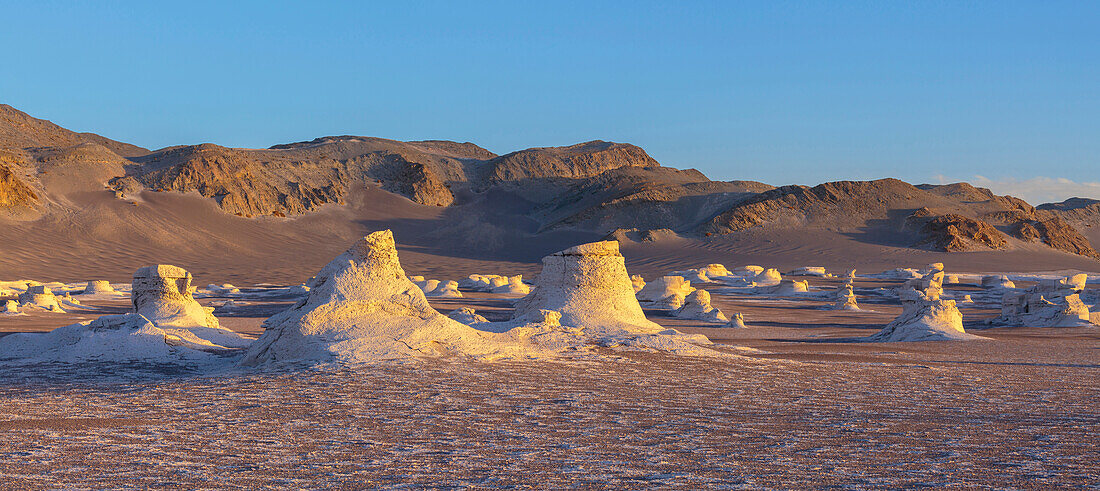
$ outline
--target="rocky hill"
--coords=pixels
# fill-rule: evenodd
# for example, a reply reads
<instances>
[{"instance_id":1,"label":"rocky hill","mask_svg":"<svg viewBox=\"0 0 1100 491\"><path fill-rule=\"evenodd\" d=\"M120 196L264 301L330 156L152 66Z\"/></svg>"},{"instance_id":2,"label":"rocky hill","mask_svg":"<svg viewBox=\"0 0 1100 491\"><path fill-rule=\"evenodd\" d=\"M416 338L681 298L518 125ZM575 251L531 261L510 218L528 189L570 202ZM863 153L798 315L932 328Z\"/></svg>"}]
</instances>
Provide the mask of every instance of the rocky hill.
<instances>
[{"instance_id":1,"label":"rocky hill","mask_svg":"<svg viewBox=\"0 0 1100 491\"><path fill-rule=\"evenodd\" d=\"M1086 237L1070 224L1056 216L1039 211L1022 200L1009 196L997 196L987 189L975 187L966 183L915 186L896 179L884 179L873 181L840 181L813 186L786 186L761 193L738 202L701 225L698 230L705 234L730 234L756 227L799 227L853 230L875 227L896 231L896 236L914 247L928 247L949 252L1007 248L1010 244L1005 235L1023 242L1037 242L1061 251L1100 259Z\"/></svg>"},{"instance_id":2,"label":"rocky hill","mask_svg":"<svg viewBox=\"0 0 1100 491\"><path fill-rule=\"evenodd\" d=\"M229 148L211 144L177 146L151 151L89 133L77 133L0 105L0 217L12 242L0 243L0 256L34 237L48 237L117 256L118 265L136 260L117 241L140 236L143 246L179 255L184 245L198 247L188 257L205 258L204 246L247 254L262 248L269 257L314 257L300 249L310 243L338 242L375 227L394 228L408 246L433 254L535 261L544 253L608 235L640 244L691 244L723 250L736 244L783 244L789 241L853 241L889 251L1062 253L1100 259L1086 235L1100 219L1100 202L1085 199L1035 207L1018 199L966 184L914 185L894 179L831 182L815 186L774 186L750 181L713 181L697 170L665 168L638 146L597 140L563 147L532 148L499 156L474 144L435 140L405 142L361 136L333 136L257 149ZM29 246L7 257L36 257L37 249ZM808 243L784 248L792 252Z\"/></svg>"}]
</instances>

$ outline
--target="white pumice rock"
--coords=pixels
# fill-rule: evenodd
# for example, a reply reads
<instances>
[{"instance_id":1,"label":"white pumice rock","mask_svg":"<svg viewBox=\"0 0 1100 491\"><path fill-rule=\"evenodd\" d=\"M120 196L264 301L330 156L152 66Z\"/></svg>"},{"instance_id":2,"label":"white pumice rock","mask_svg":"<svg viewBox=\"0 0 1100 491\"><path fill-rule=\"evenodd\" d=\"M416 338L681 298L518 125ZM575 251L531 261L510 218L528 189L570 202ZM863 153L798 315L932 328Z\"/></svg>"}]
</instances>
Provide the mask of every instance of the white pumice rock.
<instances>
[{"instance_id":1,"label":"white pumice rock","mask_svg":"<svg viewBox=\"0 0 1100 491\"><path fill-rule=\"evenodd\" d=\"M765 270L764 270L752 278L752 283L759 287L762 286L775 286L780 284L783 280L782 274L776 268L770 268Z\"/></svg>"},{"instance_id":2,"label":"white pumice rock","mask_svg":"<svg viewBox=\"0 0 1100 491\"><path fill-rule=\"evenodd\" d=\"M527 295L531 290L529 286L523 282L522 275L510 276L512 277L501 278L499 283L495 277L493 283L494 285L491 290L491 293L513 295Z\"/></svg>"},{"instance_id":3,"label":"white pumice rock","mask_svg":"<svg viewBox=\"0 0 1100 491\"><path fill-rule=\"evenodd\" d=\"M1083 274L1056 280L1042 280L1035 286L1023 292L1008 292L1002 298L1002 315L990 323L999 325L1038 327L1077 327L1091 325L1089 307L1080 299L1080 293L1084 290L1087 276Z\"/></svg>"},{"instance_id":4,"label":"white pumice rock","mask_svg":"<svg viewBox=\"0 0 1100 491\"><path fill-rule=\"evenodd\" d=\"M355 242L351 248L328 263L309 283L310 295L289 309L270 318L264 323L265 331L246 353L242 365L257 365L287 362L334 362L356 364L434 357L469 356L485 359L524 357L535 354L535 348L509 343L501 336L476 330L441 314L429 305L422 290L410 281L400 266L392 232L384 230L375 232Z\"/></svg>"},{"instance_id":5,"label":"white pumice rock","mask_svg":"<svg viewBox=\"0 0 1100 491\"><path fill-rule=\"evenodd\" d=\"M765 270L762 266L754 265L746 265L735 268L732 273L733 276L748 277L754 277L759 274Z\"/></svg>"},{"instance_id":6,"label":"white pumice rock","mask_svg":"<svg viewBox=\"0 0 1100 491\"><path fill-rule=\"evenodd\" d=\"M700 283L707 283L711 281L704 270L700 269L691 269L689 270L684 270L671 272L666 276L680 276L691 282Z\"/></svg>"},{"instance_id":7,"label":"white pumice rock","mask_svg":"<svg viewBox=\"0 0 1100 491\"><path fill-rule=\"evenodd\" d=\"M24 308L28 307L41 309L57 313L65 313L58 300L49 287L42 285L32 285L27 288L25 292L17 296L20 307Z\"/></svg>"},{"instance_id":8,"label":"white pumice rock","mask_svg":"<svg viewBox=\"0 0 1100 491\"><path fill-rule=\"evenodd\" d=\"M858 304L857 296L856 296L852 283L844 283L834 292L835 300L834 304L832 307L833 310L849 310L856 311L861 310Z\"/></svg>"},{"instance_id":9,"label":"white pumice rock","mask_svg":"<svg viewBox=\"0 0 1100 491\"><path fill-rule=\"evenodd\" d=\"M198 326L210 328L219 328L219 322L213 314L213 308L203 307L192 297L197 288L191 285L192 277L185 269L170 265L157 265L140 268L134 274L131 295L135 312L143 316L159 327L173 326L180 327L191 327Z\"/></svg>"},{"instance_id":10,"label":"white pumice rock","mask_svg":"<svg viewBox=\"0 0 1100 491\"><path fill-rule=\"evenodd\" d=\"M687 295L696 290L685 278L678 276L664 276L647 283L636 295L637 300L648 307L663 309L675 309L682 306Z\"/></svg>"},{"instance_id":11,"label":"white pumice rock","mask_svg":"<svg viewBox=\"0 0 1100 491\"><path fill-rule=\"evenodd\" d=\"M538 275L536 285L532 293L517 302L514 316L518 318L536 314L541 310L560 311L562 324L575 327L596 328L616 327L639 332L658 332L664 328L647 319L636 297L622 256L615 241L604 241L576 246L544 257L542 272Z\"/></svg>"},{"instance_id":12,"label":"white pumice rock","mask_svg":"<svg viewBox=\"0 0 1100 491\"><path fill-rule=\"evenodd\" d=\"M942 300L934 289L930 294L910 288L899 293L904 311L895 319L878 333L864 339L870 342L901 342L982 339L967 333L963 330L962 317L953 300Z\"/></svg>"},{"instance_id":13,"label":"white pumice rock","mask_svg":"<svg viewBox=\"0 0 1100 491\"><path fill-rule=\"evenodd\" d=\"M1014 283L1005 275L989 275L981 277L981 286L985 288L1000 289L1012 289L1016 287Z\"/></svg>"},{"instance_id":14,"label":"white pumice rock","mask_svg":"<svg viewBox=\"0 0 1100 491\"><path fill-rule=\"evenodd\" d=\"M779 283L769 287L757 287L755 291L758 293L783 296L798 295L809 292L809 285L808 280L796 280L789 278L784 278Z\"/></svg>"},{"instance_id":15,"label":"white pumice rock","mask_svg":"<svg viewBox=\"0 0 1100 491\"><path fill-rule=\"evenodd\" d=\"M738 312L733 314L733 315L729 322L722 327L729 328L747 328L744 321L743 314Z\"/></svg>"},{"instance_id":16,"label":"white pumice rock","mask_svg":"<svg viewBox=\"0 0 1100 491\"><path fill-rule=\"evenodd\" d=\"M448 317L463 324L472 325L489 322L486 318L476 313L475 309L470 307L463 307L458 309L457 309L448 314Z\"/></svg>"},{"instance_id":17,"label":"white pumice rock","mask_svg":"<svg viewBox=\"0 0 1100 491\"><path fill-rule=\"evenodd\" d=\"M542 270L531 293L516 303L513 321L540 325L553 324L547 320L555 316L549 312L557 312L561 330L575 329L570 335L585 338L605 347L622 350L656 350L684 354L713 356L719 353L701 346L712 344L705 336L684 334L672 329L666 329L646 318L636 296L616 241L604 241L576 246L544 257ZM663 288L654 290L660 298L669 289L691 287L682 277L664 277L648 284L639 294L657 283L664 283Z\"/></svg>"},{"instance_id":18,"label":"white pumice rock","mask_svg":"<svg viewBox=\"0 0 1100 491\"><path fill-rule=\"evenodd\" d=\"M716 263L711 263L704 267L705 268L700 268L709 278L713 279L721 277L731 276L731 272L722 264Z\"/></svg>"},{"instance_id":19,"label":"white pumice rock","mask_svg":"<svg viewBox=\"0 0 1100 491\"><path fill-rule=\"evenodd\" d=\"M116 291L107 280L94 280L88 282L83 292L85 294L105 294L116 293Z\"/></svg>"},{"instance_id":20,"label":"white pumice rock","mask_svg":"<svg viewBox=\"0 0 1100 491\"><path fill-rule=\"evenodd\" d=\"M792 276L805 276L825 277L829 276L824 267L816 266L805 266L797 268L789 273L788 274Z\"/></svg>"},{"instance_id":21,"label":"white pumice rock","mask_svg":"<svg viewBox=\"0 0 1100 491\"><path fill-rule=\"evenodd\" d=\"M439 282L436 288L426 292L426 295L430 297L451 298L459 298L463 297L462 293L459 291L458 282L451 280L453 281L443 281Z\"/></svg>"},{"instance_id":22,"label":"white pumice rock","mask_svg":"<svg viewBox=\"0 0 1100 491\"><path fill-rule=\"evenodd\" d=\"M686 297L683 306L673 311L671 316L682 319L699 320L708 322L723 323L728 321L725 315L718 309L711 305L711 296L708 291L701 289L697 289Z\"/></svg>"},{"instance_id":23,"label":"white pumice rock","mask_svg":"<svg viewBox=\"0 0 1100 491\"><path fill-rule=\"evenodd\" d=\"M931 294L937 298L943 293L943 284L945 275L942 270L933 270L920 278L907 280L903 288L911 289Z\"/></svg>"}]
</instances>

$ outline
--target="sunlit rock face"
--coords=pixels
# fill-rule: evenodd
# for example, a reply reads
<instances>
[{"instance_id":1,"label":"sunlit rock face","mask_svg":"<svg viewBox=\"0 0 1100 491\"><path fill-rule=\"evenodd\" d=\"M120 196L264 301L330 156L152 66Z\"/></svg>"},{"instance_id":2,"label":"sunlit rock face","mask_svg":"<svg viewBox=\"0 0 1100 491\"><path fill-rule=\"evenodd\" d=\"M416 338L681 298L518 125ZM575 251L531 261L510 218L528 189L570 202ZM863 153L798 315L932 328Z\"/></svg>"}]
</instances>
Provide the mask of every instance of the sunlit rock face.
<instances>
[{"instance_id":1,"label":"sunlit rock face","mask_svg":"<svg viewBox=\"0 0 1100 491\"><path fill-rule=\"evenodd\" d=\"M904 311L893 321L876 334L866 338L867 341L880 342L903 342L977 339L977 337L966 333L963 328L962 317L953 300L940 299L938 292L934 289L928 292L909 289L899 292Z\"/></svg>"},{"instance_id":2,"label":"sunlit rock face","mask_svg":"<svg viewBox=\"0 0 1100 491\"><path fill-rule=\"evenodd\" d=\"M697 320L715 323L726 323L729 319L717 308L711 306L711 294L707 291L702 289L698 289L686 297L684 305L672 312L673 317L684 319Z\"/></svg>"},{"instance_id":3,"label":"sunlit rock face","mask_svg":"<svg viewBox=\"0 0 1100 491\"><path fill-rule=\"evenodd\" d=\"M636 298L648 307L663 309L676 309L682 306L687 295L695 291L688 280L680 276L663 276L645 284L636 294Z\"/></svg>"},{"instance_id":4,"label":"sunlit rock face","mask_svg":"<svg viewBox=\"0 0 1100 491\"><path fill-rule=\"evenodd\" d=\"M1033 327L1074 327L1090 325L1090 309L1080 298L1080 293L1084 291L1087 275L1080 274L1075 276L1057 280L1042 280L1035 286L1023 292L1007 292L1002 299L1002 309L1001 316L992 322L996 324Z\"/></svg>"},{"instance_id":5,"label":"sunlit rock face","mask_svg":"<svg viewBox=\"0 0 1100 491\"><path fill-rule=\"evenodd\" d=\"M646 319L635 293L634 285L625 267L625 259L619 252L618 241L602 241L577 246L543 257L543 269L537 278L534 290L517 303L514 316L517 320L541 310L551 310L561 313L561 323L570 326L592 328L621 327L630 331L647 332L658 332L664 328Z\"/></svg>"},{"instance_id":6,"label":"sunlit rock face","mask_svg":"<svg viewBox=\"0 0 1100 491\"><path fill-rule=\"evenodd\" d=\"M203 307L192 297L197 288L191 284L192 278L191 274L183 268L170 265L156 265L141 268L134 272L131 295L135 312L145 317L159 327L186 327L199 326L211 328L219 328L219 322L213 314L213 308Z\"/></svg>"},{"instance_id":7,"label":"sunlit rock face","mask_svg":"<svg viewBox=\"0 0 1100 491\"><path fill-rule=\"evenodd\" d=\"M104 280L94 280L88 282L83 293L86 294L94 294L115 293L115 291L108 281Z\"/></svg>"},{"instance_id":8,"label":"sunlit rock face","mask_svg":"<svg viewBox=\"0 0 1100 491\"><path fill-rule=\"evenodd\" d=\"M321 269L308 283L309 295L291 308L270 318L264 323L265 331L246 353L243 364L250 365L278 362L305 361L364 363L415 357L491 353L498 347L489 337L441 314L429 305L423 291L406 276L400 265L392 231L382 230L363 237Z\"/></svg>"},{"instance_id":9,"label":"sunlit rock face","mask_svg":"<svg viewBox=\"0 0 1100 491\"><path fill-rule=\"evenodd\" d=\"M60 305L58 300L49 287L42 285L29 285L26 291L18 296L18 301L21 307L34 307L57 312L64 312Z\"/></svg>"}]
</instances>

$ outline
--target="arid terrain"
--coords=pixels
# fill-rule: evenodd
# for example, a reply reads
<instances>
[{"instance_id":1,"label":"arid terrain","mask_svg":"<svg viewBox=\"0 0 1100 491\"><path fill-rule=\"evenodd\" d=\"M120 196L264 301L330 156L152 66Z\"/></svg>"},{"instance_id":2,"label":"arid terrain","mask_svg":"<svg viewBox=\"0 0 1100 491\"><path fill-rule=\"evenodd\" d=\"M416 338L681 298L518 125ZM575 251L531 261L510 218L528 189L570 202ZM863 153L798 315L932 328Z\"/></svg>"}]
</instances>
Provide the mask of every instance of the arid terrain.
<instances>
[{"instance_id":1,"label":"arid terrain","mask_svg":"<svg viewBox=\"0 0 1100 491\"><path fill-rule=\"evenodd\" d=\"M824 488L975 487L1042 489L1095 486L1099 480L1100 260L1100 202L1082 199L1037 206L967 184L915 185L891 179L780 187L749 181L712 181L698 171L666 168L635 145L598 141L496 154L471 143L338 136L259 149L235 149L209 144L150 150L58 126L0 105L0 308L0 415L0 481L15 487L368 487L423 486Z\"/></svg>"}]
</instances>

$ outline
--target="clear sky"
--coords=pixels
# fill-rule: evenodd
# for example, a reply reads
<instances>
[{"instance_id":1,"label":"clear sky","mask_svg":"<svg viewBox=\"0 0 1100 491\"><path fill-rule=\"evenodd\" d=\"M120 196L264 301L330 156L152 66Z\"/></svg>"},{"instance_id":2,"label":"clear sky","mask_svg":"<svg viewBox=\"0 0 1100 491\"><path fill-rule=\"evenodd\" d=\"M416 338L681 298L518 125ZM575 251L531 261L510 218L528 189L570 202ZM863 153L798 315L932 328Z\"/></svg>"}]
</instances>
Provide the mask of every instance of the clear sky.
<instances>
[{"instance_id":1,"label":"clear sky","mask_svg":"<svg viewBox=\"0 0 1100 491\"><path fill-rule=\"evenodd\" d=\"M780 184L895 177L912 182L970 181L1037 202L1100 194L1100 2L516 2L163 2L0 2L0 101L74 130L89 131L151 148L205 142L238 147L259 147L335 134L472 141L497 153L598 139L637 143L666 166L698 168L714 179L748 179Z\"/></svg>"}]
</instances>

